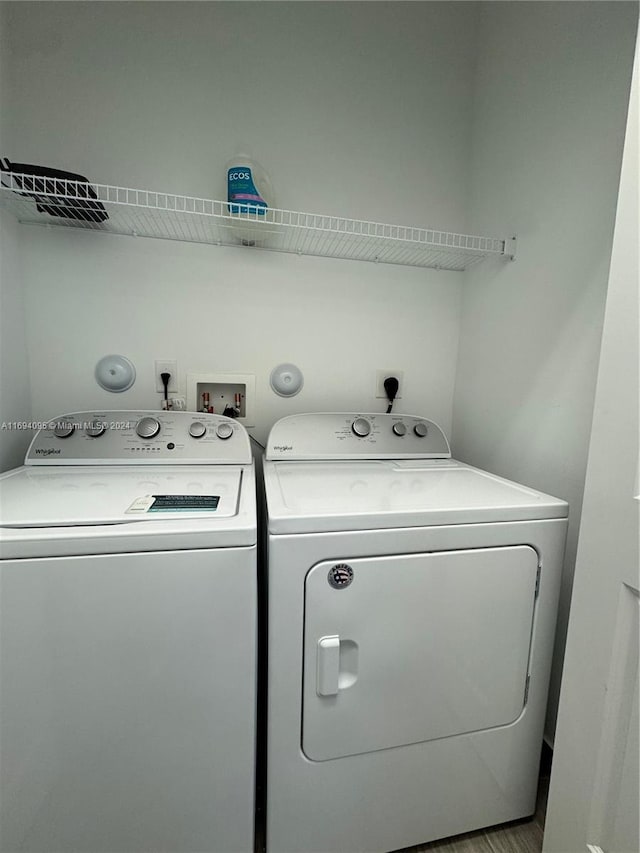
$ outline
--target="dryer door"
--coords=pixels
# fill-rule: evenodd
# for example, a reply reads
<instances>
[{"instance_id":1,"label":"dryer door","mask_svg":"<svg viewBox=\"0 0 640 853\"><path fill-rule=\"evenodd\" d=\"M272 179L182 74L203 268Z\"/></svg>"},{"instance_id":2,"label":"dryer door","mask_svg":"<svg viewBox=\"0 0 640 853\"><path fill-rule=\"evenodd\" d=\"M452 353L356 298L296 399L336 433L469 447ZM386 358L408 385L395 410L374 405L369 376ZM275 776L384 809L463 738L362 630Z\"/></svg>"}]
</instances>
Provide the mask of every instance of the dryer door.
<instances>
[{"instance_id":1,"label":"dryer door","mask_svg":"<svg viewBox=\"0 0 640 853\"><path fill-rule=\"evenodd\" d=\"M537 552L527 546L518 546L323 562L315 565L306 576L302 748L308 759L320 761L511 724L523 713L531 641L538 562Z\"/></svg>"}]
</instances>

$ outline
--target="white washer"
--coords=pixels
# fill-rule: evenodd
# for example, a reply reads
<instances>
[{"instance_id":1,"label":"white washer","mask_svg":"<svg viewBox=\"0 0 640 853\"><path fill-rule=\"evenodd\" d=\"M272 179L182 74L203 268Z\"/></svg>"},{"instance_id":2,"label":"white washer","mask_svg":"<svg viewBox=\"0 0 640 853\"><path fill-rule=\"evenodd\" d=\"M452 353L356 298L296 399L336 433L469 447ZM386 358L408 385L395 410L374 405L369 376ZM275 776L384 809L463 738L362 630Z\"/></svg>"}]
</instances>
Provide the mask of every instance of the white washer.
<instances>
[{"instance_id":1,"label":"white washer","mask_svg":"<svg viewBox=\"0 0 640 853\"><path fill-rule=\"evenodd\" d=\"M267 853L382 853L531 815L534 808L568 508L565 502L452 460L446 438L437 425L423 418L397 415L310 414L285 417L270 431L264 468L268 517L268 692Z\"/></svg>"},{"instance_id":2,"label":"white washer","mask_svg":"<svg viewBox=\"0 0 640 853\"><path fill-rule=\"evenodd\" d=\"M253 461L247 431L239 424L222 416L176 412L91 412L64 415L54 429L41 429L28 450L25 466L0 476L1 665L0 849L5 853L79 853L194 853L252 853L254 834L256 691L256 511Z\"/></svg>"}]
</instances>

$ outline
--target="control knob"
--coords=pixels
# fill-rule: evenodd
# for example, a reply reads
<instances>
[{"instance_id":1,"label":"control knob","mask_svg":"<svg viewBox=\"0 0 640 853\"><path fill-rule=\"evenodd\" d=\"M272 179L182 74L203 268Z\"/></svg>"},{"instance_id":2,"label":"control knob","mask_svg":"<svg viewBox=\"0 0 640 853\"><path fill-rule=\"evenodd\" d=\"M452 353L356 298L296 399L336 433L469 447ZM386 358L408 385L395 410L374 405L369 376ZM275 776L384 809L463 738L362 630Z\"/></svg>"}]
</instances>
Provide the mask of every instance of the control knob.
<instances>
[{"instance_id":1,"label":"control knob","mask_svg":"<svg viewBox=\"0 0 640 853\"><path fill-rule=\"evenodd\" d=\"M73 434L75 427L73 423L69 421L61 421L56 423L54 430L54 435L58 438L68 438Z\"/></svg>"},{"instance_id":2,"label":"control knob","mask_svg":"<svg viewBox=\"0 0 640 853\"><path fill-rule=\"evenodd\" d=\"M232 425L229 423L223 423L225 422L219 424L216 430L216 434L220 439L225 440L229 439L232 435L234 430Z\"/></svg>"},{"instance_id":3,"label":"control knob","mask_svg":"<svg viewBox=\"0 0 640 853\"><path fill-rule=\"evenodd\" d=\"M155 418L147 416L140 419L136 425L136 432L139 437L147 439L155 437L160 431L160 422Z\"/></svg>"},{"instance_id":4,"label":"control knob","mask_svg":"<svg viewBox=\"0 0 640 853\"><path fill-rule=\"evenodd\" d=\"M397 436L402 436L406 435L407 429L406 425L402 422L398 422L393 424L392 431Z\"/></svg>"},{"instance_id":5,"label":"control knob","mask_svg":"<svg viewBox=\"0 0 640 853\"><path fill-rule=\"evenodd\" d=\"M352 424L352 430L354 434L360 437L365 437L369 435L371 431L371 426L368 420L364 418L360 417L355 419Z\"/></svg>"},{"instance_id":6,"label":"control knob","mask_svg":"<svg viewBox=\"0 0 640 853\"><path fill-rule=\"evenodd\" d=\"M202 422L196 421L191 424L189 428L189 433L192 438L197 439L202 438L206 433L206 426Z\"/></svg>"},{"instance_id":7,"label":"control knob","mask_svg":"<svg viewBox=\"0 0 640 853\"><path fill-rule=\"evenodd\" d=\"M98 437L104 434L106 430L106 423L96 420L89 423L85 430L86 435L90 437Z\"/></svg>"},{"instance_id":8,"label":"control knob","mask_svg":"<svg viewBox=\"0 0 640 853\"><path fill-rule=\"evenodd\" d=\"M426 437L428 430L427 425L422 422L418 422L414 427L414 431L415 435L421 438Z\"/></svg>"}]
</instances>

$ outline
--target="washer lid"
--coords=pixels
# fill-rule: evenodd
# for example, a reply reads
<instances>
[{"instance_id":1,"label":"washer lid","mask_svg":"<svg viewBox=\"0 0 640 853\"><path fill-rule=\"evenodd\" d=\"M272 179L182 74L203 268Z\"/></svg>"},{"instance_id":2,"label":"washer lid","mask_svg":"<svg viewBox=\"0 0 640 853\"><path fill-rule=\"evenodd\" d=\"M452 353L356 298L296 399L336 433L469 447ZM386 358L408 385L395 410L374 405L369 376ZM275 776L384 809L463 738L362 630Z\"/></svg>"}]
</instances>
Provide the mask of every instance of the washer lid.
<instances>
[{"instance_id":1,"label":"washer lid","mask_svg":"<svg viewBox=\"0 0 640 853\"><path fill-rule=\"evenodd\" d=\"M215 527L215 520L229 519L237 515L243 469L239 466L208 466L101 467L97 466L16 469L0 478L0 528L40 528L115 525L157 521L197 519Z\"/></svg>"},{"instance_id":2,"label":"washer lid","mask_svg":"<svg viewBox=\"0 0 640 853\"><path fill-rule=\"evenodd\" d=\"M566 502L450 459L434 460L410 460L345 462L265 462L264 469L269 519L269 532L274 533L303 533L511 521L567 517L569 508Z\"/></svg>"}]
</instances>

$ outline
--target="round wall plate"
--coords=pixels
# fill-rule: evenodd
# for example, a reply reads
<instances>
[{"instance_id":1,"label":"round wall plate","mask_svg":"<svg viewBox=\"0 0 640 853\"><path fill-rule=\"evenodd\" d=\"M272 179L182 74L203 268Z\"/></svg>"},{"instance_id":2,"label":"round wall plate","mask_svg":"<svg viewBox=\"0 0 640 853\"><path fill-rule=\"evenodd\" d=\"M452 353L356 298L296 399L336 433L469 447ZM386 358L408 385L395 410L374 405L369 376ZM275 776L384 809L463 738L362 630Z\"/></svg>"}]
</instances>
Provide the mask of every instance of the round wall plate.
<instances>
[{"instance_id":1,"label":"round wall plate","mask_svg":"<svg viewBox=\"0 0 640 853\"><path fill-rule=\"evenodd\" d=\"M136 376L136 371L134 365L125 356L112 354L105 356L96 364L95 371L95 377L98 384L105 390L116 393L123 392L127 390L134 384Z\"/></svg>"},{"instance_id":2,"label":"round wall plate","mask_svg":"<svg viewBox=\"0 0 640 853\"><path fill-rule=\"evenodd\" d=\"M284 363L275 367L270 374L270 384L273 391L280 396L289 397L296 395L302 389L304 382L304 378L302 373L298 367L290 363Z\"/></svg>"}]
</instances>

